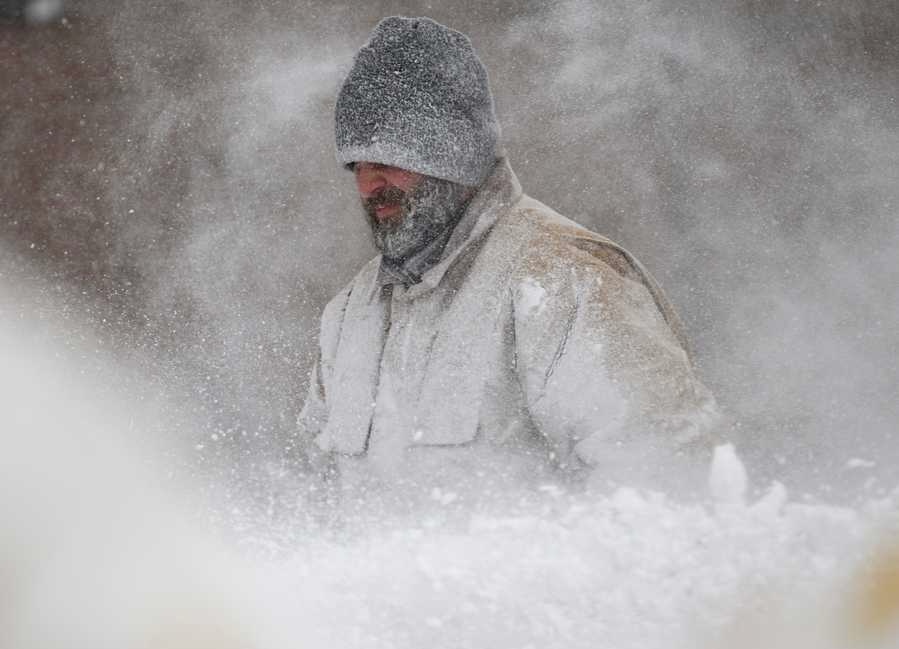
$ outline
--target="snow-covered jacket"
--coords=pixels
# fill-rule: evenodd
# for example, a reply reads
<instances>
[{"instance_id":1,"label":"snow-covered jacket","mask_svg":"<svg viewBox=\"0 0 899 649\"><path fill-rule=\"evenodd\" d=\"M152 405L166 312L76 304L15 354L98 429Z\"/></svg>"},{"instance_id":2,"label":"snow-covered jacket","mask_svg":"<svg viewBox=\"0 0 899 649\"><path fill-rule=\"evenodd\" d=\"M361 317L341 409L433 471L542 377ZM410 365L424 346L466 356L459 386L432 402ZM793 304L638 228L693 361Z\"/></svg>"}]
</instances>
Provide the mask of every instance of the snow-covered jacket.
<instances>
[{"instance_id":1,"label":"snow-covered jacket","mask_svg":"<svg viewBox=\"0 0 899 649\"><path fill-rule=\"evenodd\" d=\"M321 320L320 351L300 418L300 433L318 454L334 461L343 487L361 493L387 490L425 493L428 497L454 499L459 492L501 490L510 484L580 481L589 473L592 481L660 487L678 480L678 462L707 448L718 417L713 398L695 376L677 318L654 280L627 251L524 195L508 163L503 159L469 204L440 261L414 286L386 283L376 257L326 306Z\"/></svg>"}]
</instances>

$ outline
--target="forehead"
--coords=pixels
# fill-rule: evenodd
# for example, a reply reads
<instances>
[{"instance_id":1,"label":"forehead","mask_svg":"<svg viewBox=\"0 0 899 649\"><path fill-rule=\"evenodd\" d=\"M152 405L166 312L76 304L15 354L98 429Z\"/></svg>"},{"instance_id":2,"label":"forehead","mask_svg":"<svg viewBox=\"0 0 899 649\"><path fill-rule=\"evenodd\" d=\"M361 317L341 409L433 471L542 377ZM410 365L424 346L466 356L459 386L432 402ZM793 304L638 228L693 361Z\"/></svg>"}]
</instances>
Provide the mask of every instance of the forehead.
<instances>
[{"instance_id":1,"label":"forehead","mask_svg":"<svg viewBox=\"0 0 899 649\"><path fill-rule=\"evenodd\" d=\"M353 164L353 170L358 182L367 184L373 182L384 181L406 190L410 189L418 183L424 176L416 172L389 165L364 161L360 161Z\"/></svg>"},{"instance_id":2,"label":"forehead","mask_svg":"<svg viewBox=\"0 0 899 649\"><path fill-rule=\"evenodd\" d=\"M351 168L354 172L367 171L371 171L385 173L392 173L415 174L415 172L398 167L375 162L363 161L359 161L352 163Z\"/></svg>"}]
</instances>

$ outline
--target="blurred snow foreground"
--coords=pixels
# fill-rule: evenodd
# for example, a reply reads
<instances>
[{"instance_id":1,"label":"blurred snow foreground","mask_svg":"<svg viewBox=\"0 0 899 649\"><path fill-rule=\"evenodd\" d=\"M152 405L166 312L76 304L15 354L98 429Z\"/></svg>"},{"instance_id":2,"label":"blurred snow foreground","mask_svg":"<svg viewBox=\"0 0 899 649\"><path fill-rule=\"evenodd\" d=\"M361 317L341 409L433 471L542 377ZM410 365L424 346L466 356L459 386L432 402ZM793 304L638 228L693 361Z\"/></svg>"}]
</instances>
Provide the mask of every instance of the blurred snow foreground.
<instances>
[{"instance_id":1,"label":"blurred snow foreground","mask_svg":"<svg viewBox=\"0 0 899 649\"><path fill-rule=\"evenodd\" d=\"M616 647L899 647L899 537L888 534L897 499L869 503L858 510L791 503L785 489L776 483L763 496L748 499L747 477L733 447L719 448L710 471L708 502L685 504L624 488L605 498L572 497L549 489L541 503L499 515L471 515L463 526L447 527L428 520L370 529L363 535L315 534L289 549L278 561L249 556L220 541L185 511L186 496L168 488L145 454L126 443L134 405L101 398L59 350L39 345L11 309L0 309L0 392L2 399L0 477L0 647L12 649L78 647L104 648L399 647Z\"/></svg>"}]
</instances>

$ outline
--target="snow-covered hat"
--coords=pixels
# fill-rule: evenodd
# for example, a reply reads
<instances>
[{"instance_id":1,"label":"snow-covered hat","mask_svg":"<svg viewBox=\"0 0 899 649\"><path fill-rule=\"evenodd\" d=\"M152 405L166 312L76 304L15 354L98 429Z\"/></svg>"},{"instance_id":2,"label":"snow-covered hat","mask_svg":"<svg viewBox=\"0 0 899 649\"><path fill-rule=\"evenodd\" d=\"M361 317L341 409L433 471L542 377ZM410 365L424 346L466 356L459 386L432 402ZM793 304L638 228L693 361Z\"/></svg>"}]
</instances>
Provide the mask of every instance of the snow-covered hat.
<instances>
[{"instance_id":1,"label":"snow-covered hat","mask_svg":"<svg viewBox=\"0 0 899 649\"><path fill-rule=\"evenodd\" d=\"M476 54L468 37L427 18L394 17L384 18L372 32L369 42L356 54L354 64L339 93L336 108L337 160L346 165L361 161L385 164L471 186L480 185L498 157L499 126L496 118L486 70Z\"/></svg>"}]
</instances>

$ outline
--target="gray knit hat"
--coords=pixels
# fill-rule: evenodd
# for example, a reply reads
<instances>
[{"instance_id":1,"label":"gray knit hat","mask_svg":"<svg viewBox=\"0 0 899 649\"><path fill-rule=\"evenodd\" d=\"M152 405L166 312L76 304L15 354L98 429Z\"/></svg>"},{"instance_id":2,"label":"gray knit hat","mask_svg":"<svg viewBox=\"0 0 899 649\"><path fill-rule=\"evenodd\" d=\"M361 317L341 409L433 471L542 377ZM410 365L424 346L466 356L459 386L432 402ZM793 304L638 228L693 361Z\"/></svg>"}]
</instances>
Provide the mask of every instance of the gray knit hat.
<instances>
[{"instance_id":1,"label":"gray knit hat","mask_svg":"<svg viewBox=\"0 0 899 649\"><path fill-rule=\"evenodd\" d=\"M346 165L361 161L380 163L471 186L479 185L486 177L498 156L499 126L496 119L486 71L467 36L426 18L387 17L377 25L368 42L356 55L353 66L339 93L336 108L336 140L338 161Z\"/></svg>"}]
</instances>

